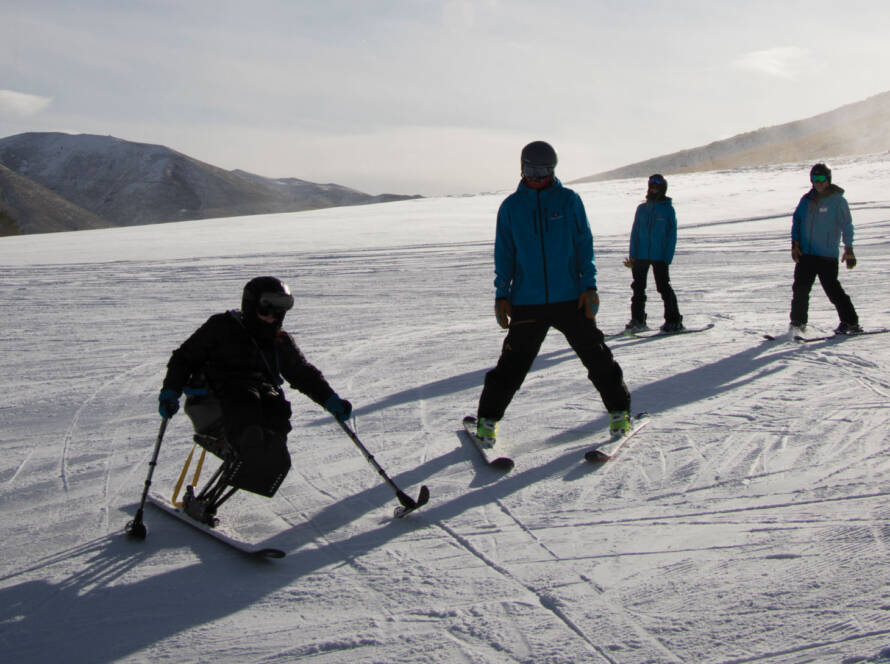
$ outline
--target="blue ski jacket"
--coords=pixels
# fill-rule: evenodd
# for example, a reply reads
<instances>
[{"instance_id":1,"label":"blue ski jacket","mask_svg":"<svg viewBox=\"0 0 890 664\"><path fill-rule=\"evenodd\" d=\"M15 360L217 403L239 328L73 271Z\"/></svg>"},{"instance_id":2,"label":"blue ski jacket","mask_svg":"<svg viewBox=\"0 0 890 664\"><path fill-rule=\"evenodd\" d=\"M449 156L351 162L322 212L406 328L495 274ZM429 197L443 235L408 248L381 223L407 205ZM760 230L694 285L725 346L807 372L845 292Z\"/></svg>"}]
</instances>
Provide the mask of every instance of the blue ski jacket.
<instances>
[{"instance_id":1,"label":"blue ski jacket","mask_svg":"<svg viewBox=\"0 0 890 664\"><path fill-rule=\"evenodd\" d=\"M647 201L639 205L636 211L630 237L629 258L655 261L663 261L667 264L671 263L674 256L677 238L677 223L675 211L670 196L657 201Z\"/></svg>"},{"instance_id":2,"label":"blue ski jacket","mask_svg":"<svg viewBox=\"0 0 890 664\"><path fill-rule=\"evenodd\" d=\"M596 289L596 271L594 260L593 238L583 204L577 193L565 187L555 176L553 184L544 190L534 190L520 183L516 191L503 201L498 212L494 253L496 298L508 298L513 305L546 304L576 300L585 289Z\"/></svg>"},{"instance_id":3,"label":"blue ski jacket","mask_svg":"<svg viewBox=\"0 0 890 664\"><path fill-rule=\"evenodd\" d=\"M812 189L802 197L794 213L791 234L793 242L798 242L802 253L838 259L839 243L842 236L845 246L852 247L854 231L850 210L842 188L832 184L824 197L818 198Z\"/></svg>"}]
</instances>

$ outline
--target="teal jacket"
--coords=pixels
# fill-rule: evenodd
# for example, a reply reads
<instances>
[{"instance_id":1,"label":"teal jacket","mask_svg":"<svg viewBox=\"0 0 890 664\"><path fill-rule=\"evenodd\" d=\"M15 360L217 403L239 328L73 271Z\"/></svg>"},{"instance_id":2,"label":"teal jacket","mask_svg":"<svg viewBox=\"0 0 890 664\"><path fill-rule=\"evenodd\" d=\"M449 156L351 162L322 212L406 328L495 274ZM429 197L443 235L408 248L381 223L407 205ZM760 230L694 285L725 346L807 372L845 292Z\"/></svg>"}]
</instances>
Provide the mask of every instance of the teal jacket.
<instances>
[{"instance_id":1,"label":"teal jacket","mask_svg":"<svg viewBox=\"0 0 890 664\"><path fill-rule=\"evenodd\" d=\"M675 211L670 196L657 201L646 201L638 206L635 215L630 238L629 257L633 259L638 259L654 261L663 261L669 265L672 261L674 256L677 238L677 223Z\"/></svg>"},{"instance_id":2,"label":"teal jacket","mask_svg":"<svg viewBox=\"0 0 890 664\"><path fill-rule=\"evenodd\" d=\"M802 197L793 215L792 230L792 242L799 242L802 253L838 259L839 243L842 237L845 245L852 247L854 232L850 210L842 188L832 184L824 197L817 197L815 191L811 190Z\"/></svg>"},{"instance_id":3,"label":"teal jacket","mask_svg":"<svg viewBox=\"0 0 890 664\"><path fill-rule=\"evenodd\" d=\"M554 183L546 189L534 190L520 183L516 191L503 201L498 212L494 254L496 298L508 298L513 305L545 304L575 300L585 289L596 289L596 273L592 235L581 198L573 191L565 187L554 177Z\"/></svg>"}]
</instances>

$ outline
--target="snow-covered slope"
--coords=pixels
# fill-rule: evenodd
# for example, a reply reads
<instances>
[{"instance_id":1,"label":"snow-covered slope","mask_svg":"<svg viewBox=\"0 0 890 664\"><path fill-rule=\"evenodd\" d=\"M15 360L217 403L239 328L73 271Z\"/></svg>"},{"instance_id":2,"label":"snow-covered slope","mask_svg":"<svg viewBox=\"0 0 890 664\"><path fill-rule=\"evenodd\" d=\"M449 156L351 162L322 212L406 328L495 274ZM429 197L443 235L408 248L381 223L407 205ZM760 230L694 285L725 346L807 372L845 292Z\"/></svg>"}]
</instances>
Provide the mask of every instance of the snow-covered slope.
<instances>
[{"instance_id":1,"label":"snow-covered slope","mask_svg":"<svg viewBox=\"0 0 890 664\"><path fill-rule=\"evenodd\" d=\"M808 164L670 178L681 231L672 277L687 323L715 322L710 332L656 340L621 339L611 344L633 393L634 409L653 412L653 422L611 463L597 469L583 462L583 451L604 438L606 416L579 363L554 331L502 424L501 435L517 466L507 477L489 472L460 433L460 417L474 411L485 372L495 361L504 335L492 319L491 239L499 196L430 200L253 218L0 239L0 389L0 653L10 662L548 662L872 662L890 659L888 423L890 419L890 334L804 345L763 341L761 333L785 330L790 296L789 214L807 186ZM397 483L413 496L422 483L431 487L431 502L408 519L392 522L393 494L329 417L293 391L292 471L275 499L238 495L224 508L225 522L248 537L288 551L284 560L257 564L149 507L147 540L137 544L120 535L137 504L157 431L156 396L169 354L206 316L237 305L244 281L269 272L289 281L299 302L286 321L304 352L356 407L358 434ZM887 289L890 159L877 157L833 163L836 182L847 189L857 231L858 268L840 275L867 328L890 324ZM630 275L621 263L642 180L580 185L595 232L603 330L615 331L628 319ZM191 445L188 422L177 414L164 441L153 488L169 493ZM830 331L837 317L817 286L811 304L811 325ZM661 306L653 287L648 312L656 320Z\"/></svg>"}]
</instances>

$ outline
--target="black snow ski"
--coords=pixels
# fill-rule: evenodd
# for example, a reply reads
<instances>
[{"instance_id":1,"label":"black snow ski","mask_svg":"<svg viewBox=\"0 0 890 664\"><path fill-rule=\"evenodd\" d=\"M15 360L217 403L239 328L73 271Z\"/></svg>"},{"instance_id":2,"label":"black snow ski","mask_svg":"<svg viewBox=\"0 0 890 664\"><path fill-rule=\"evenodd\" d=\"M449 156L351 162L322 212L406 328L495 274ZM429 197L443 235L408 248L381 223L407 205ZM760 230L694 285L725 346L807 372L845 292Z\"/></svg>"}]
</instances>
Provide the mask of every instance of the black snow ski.
<instances>
[{"instance_id":1,"label":"black snow ski","mask_svg":"<svg viewBox=\"0 0 890 664\"><path fill-rule=\"evenodd\" d=\"M150 502L164 512L188 524L194 528L239 551L253 557L264 558L282 558L286 555L284 551L275 548L265 547L248 542L231 533L226 532L218 528L212 528L208 525L196 520L187 514L180 508L173 505L164 498L152 492L147 496Z\"/></svg>"},{"instance_id":2,"label":"black snow ski","mask_svg":"<svg viewBox=\"0 0 890 664\"><path fill-rule=\"evenodd\" d=\"M702 332L710 329L714 327L714 323L707 323L709 324L699 327L689 328L685 327L679 330L673 331L667 331L657 330L634 332L628 332L626 336L638 338L651 338L669 336L673 336L683 334Z\"/></svg>"},{"instance_id":3,"label":"black snow ski","mask_svg":"<svg viewBox=\"0 0 890 664\"><path fill-rule=\"evenodd\" d=\"M505 472L512 470L514 466L514 462L511 458L503 456L497 456L494 451L494 447L486 444L476 435L477 420L475 416L466 416L463 420L463 424L466 432L483 459L491 468Z\"/></svg>"},{"instance_id":4,"label":"black snow ski","mask_svg":"<svg viewBox=\"0 0 890 664\"><path fill-rule=\"evenodd\" d=\"M840 339L886 333L890 332L889 328L880 328L882 329L868 330L852 334L840 334L834 333L816 337L806 337L799 335L795 335L791 338L795 341L803 343L809 343L836 339ZM787 334L783 335L775 335L763 334L765 340L781 340L789 338Z\"/></svg>"},{"instance_id":5,"label":"black snow ski","mask_svg":"<svg viewBox=\"0 0 890 664\"><path fill-rule=\"evenodd\" d=\"M648 413L639 413L633 418L631 430L627 433L619 437L613 437L608 441L590 450L585 453L585 460L591 463L599 464L611 460L616 456L627 441L649 424L650 420ZM601 450L600 446L614 444L608 453Z\"/></svg>"}]
</instances>

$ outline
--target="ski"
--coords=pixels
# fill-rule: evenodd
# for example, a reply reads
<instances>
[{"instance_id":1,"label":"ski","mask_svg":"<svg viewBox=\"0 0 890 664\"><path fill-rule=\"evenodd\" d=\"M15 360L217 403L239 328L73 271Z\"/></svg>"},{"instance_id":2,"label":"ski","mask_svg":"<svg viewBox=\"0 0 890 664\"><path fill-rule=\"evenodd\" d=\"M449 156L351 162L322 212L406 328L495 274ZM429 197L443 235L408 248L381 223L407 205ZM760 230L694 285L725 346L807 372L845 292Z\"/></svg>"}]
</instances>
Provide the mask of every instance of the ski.
<instances>
[{"instance_id":1,"label":"ski","mask_svg":"<svg viewBox=\"0 0 890 664\"><path fill-rule=\"evenodd\" d=\"M491 468L505 472L512 470L514 466L514 462L511 458L503 456L496 456L494 453L494 447L483 442L476 434L477 421L475 416L466 416L463 420L463 424L466 432L483 459Z\"/></svg>"},{"instance_id":2,"label":"ski","mask_svg":"<svg viewBox=\"0 0 890 664\"><path fill-rule=\"evenodd\" d=\"M634 332L629 332L627 336L638 338L651 338L701 332L714 328L714 323L708 323L708 324L700 327L690 328L684 328L674 331L666 331L658 330Z\"/></svg>"},{"instance_id":3,"label":"ski","mask_svg":"<svg viewBox=\"0 0 890 664\"><path fill-rule=\"evenodd\" d=\"M623 337L632 337L633 333L629 330L623 330L615 333L604 334L604 340L610 340L619 339ZM644 329L638 331L640 332L644 332L649 330L649 328Z\"/></svg>"},{"instance_id":4,"label":"ski","mask_svg":"<svg viewBox=\"0 0 890 664\"><path fill-rule=\"evenodd\" d=\"M248 542L234 535L218 528L212 528L208 525L200 522L188 515L180 508L172 505L168 500L153 492L147 496L150 502L164 512L188 524L194 528L239 551L253 557L264 558L282 558L286 555L284 551L275 548L265 547Z\"/></svg>"},{"instance_id":5,"label":"ski","mask_svg":"<svg viewBox=\"0 0 890 664\"><path fill-rule=\"evenodd\" d=\"M603 445L615 443L609 453L602 451L599 446L590 450L585 453L585 460L591 463L603 463L612 459L617 455L626 442L642 429L647 426L650 421L648 413L639 413L633 418L631 430L622 436L612 439Z\"/></svg>"},{"instance_id":6,"label":"ski","mask_svg":"<svg viewBox=\"0 0 890 664\"><path fill-rule=\"evenodd\" d=\"M818 337L812 337L794 336L795 340L804 343L809 343L833 339L849 338L868 335L879 334L890 332L890 329L877 329L875 330L868 330L852 334L835 334L835 333Z\"/></svg>"},{"instance_id":7,"label":"ski","mask_svg":"<svg viewBox=\"0 0 890 664\"><path fill-rule=\"evenodd\" d=\"M835 339L848 338L878 334L889 333L890 329L886 328L868 330L853 334L840 334L836 333L815 337L806 337L799 335L795 335L790 338L797 342L806 343L810 343ZM783 340L789 338L787 334L774 336L775 335L764 334L763 338L767 340Z\"/></svg>"}]
</instances>

